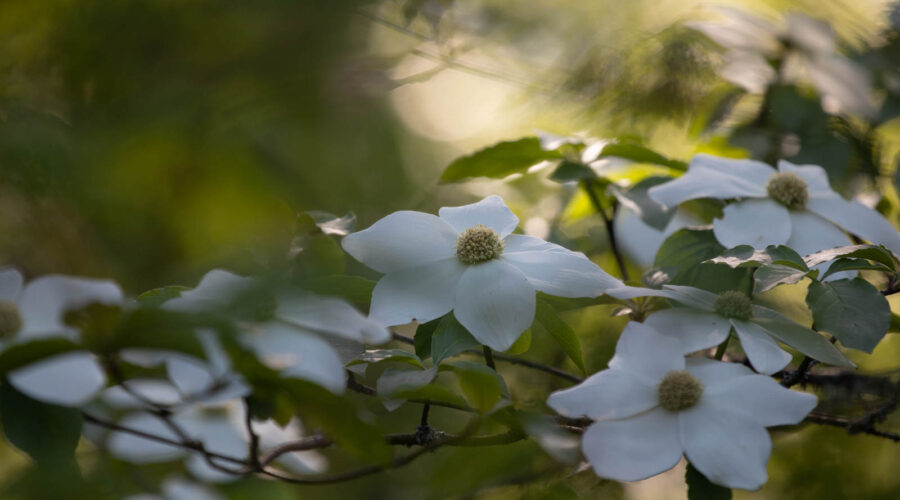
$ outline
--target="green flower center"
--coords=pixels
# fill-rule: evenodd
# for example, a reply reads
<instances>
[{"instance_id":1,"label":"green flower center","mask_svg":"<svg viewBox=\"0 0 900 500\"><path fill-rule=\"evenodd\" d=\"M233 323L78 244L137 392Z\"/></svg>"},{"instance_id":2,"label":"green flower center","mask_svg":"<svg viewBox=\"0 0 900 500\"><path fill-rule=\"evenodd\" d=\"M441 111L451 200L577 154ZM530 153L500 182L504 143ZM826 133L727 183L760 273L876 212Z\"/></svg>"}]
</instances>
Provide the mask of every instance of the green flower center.
<instances>
[{"instance_id":1,"label":"green flower center","mask_svg":"<svg viewBox=\"0 0 900 500\"><path fill-rule=\"evenodd\" d=\"M742 320L746 320L752 317L752 303L746 295L738 291L726 291L718 296L714 304L714 309L716 313L727 318Z\"/></svg>"},{"instance_id":2,"label":"green flower center","mask_svg":"<svg viewBox=\"0 0 900 500\"><path fill-rule=\"evenodd\" d=\"M22 325L22 319L18 308L16 304L12 302L4 300L0 300L0 339L6 339L11 337L21 329Z\"/></svg>"},{"instance_id":3,"label":"green flower center","mask_svg":"<svg viewBox=\"0 0 900 500\"><path fill-rule=\"evenodd\" d=\"M804 209L809 197L807 183L801 178L794 173L774 173L769 179L766 186L769 196L776 201L790 209Z\"/></svg>"},{"instance_id":4,"label":"green flower center","mask_svg":"<svg viewBox=\"0 0 900 500\"><path fill-rule=\"evenodd\" d=\"M660 405L666 410L672 412L676 412L691 408L696 405L699 401L704 389L702 383L695 377L686 371L671 371L664 376L658 387L658 396Z\"/></svg>"},{"instance_id":5,"label":"green flower center","mask_svg":"<svg viewBox=\"0 0 900 500\"><path fill-rule=\"evenodd\" d=\"M500 256L505 248L502 240L498 234L492 229L481 225L477 225L467 229L458 237L456 245L457 256L460 261L466 264L476 264L491 260Z\"/></svg>"}]
</instances>

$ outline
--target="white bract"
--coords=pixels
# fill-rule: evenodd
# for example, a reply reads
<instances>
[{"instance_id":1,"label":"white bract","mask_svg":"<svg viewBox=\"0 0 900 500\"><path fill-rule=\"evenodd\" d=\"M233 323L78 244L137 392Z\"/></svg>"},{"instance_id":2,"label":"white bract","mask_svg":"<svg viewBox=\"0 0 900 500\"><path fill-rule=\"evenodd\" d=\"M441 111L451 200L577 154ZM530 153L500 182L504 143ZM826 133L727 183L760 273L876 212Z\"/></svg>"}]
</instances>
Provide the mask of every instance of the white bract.
<instances>
[{"instance_id":1,"label":"white bract","mask_svg":"<svg viewBox=\"0 0 900 500\"><path fill-rule=\"evenodd\" d=\"M803 255L830 248L852 244L845 231L876 244L882 244L896 253L900 253L900 234L881 214L858 202L846 200L831 189L825 169L812 165L799 166L783 160L779 161L777 170L760 161L728 159L702 154L692 157L688 171L682 177L650 189L649 196L665 206L674 207L685 201L700 198L739 199L723 208L723 217L714 221L713 230L718 242L729 248L741 245L749 245L756 249L763 249L769 245L786 245Z\"/></svg>"},{"instance_id":2,"label":"white bract","mask_svg":"<svg viewBox=\"0 0 900 500\"><path fill-rule=\"evenodd\" d=\"M56 337L78 342L80 338L79 330L64 323L65 312L82 308L95 303L113 305L122 304L123 294L119 286L110 281L55 275L46 275L24 284L24 278L18 270L11 268L0 268L0 350L29 341ZM106 383L106 375L93 354L86 350L74 350L43 359L7 373L8 380L18 390L34 399L66 406L78 406L90 400Z\"/></svg>"},{"instance_id":3,"label":"white bract","mask_svg":"<svg viewBox=\"0 0 900 500\"><path fill-rule=\"evenodd\" d=\"M712 347L722 343L734 329L742 347L754 369L760 373L771 374L783 369L791 361L791 355L782 349L775 340L781 341L822 362L843 366L854 366L830 342L812 330L792 321L774 310L751 303L751 299L741 292L730 291L717 295L707 291L687 286L665 285L662 290L629 287L608 291L609 295L623 299L641 296L656 296L666 298L688 307L675 307L655 312L643 322L677 343L680 353L685 354Z\"/></svg>"},{"instance_id":4,"label":"white bract","mask_svg":"<svg viewBox=\"0 0 900 500\"><path fill-rule=\"evenodd\" d=\"M512 234L519 221L499 196L493 195L471 205L440 208L439 216L413 211L395 212L362 231L350 234L343 239L343 248L357 260L386 275L378 281L373 293L369 316L381 323L391 325L430 321L452 311L458 320L481 343L497 350L507 350L532 323L535 311L536 291L563 297L594 297L623 284L609 275L583 255L531 236Z\"/></svg>"},{"instance_id":5,"label":"white bract","mask_svg":"<svg viewBox=\"0 0 900 500\"><path fill-rule=\"evenodd\" d=\"M239 340L271 368L279 370L284 376L303 379L316 383L337 394L342 393L345 387L345 363L353 357L344 355L344 351L362 352L364 343L374 344L383 343L390 339L390 334L383 326L364 316L343 300L299 292L279 292L273 300L271 311L259 311L261 320L240 322L242 332ZM242 298L242 294L258 292L255 280L239 276L224 270L212 270L203 277L197 287L163 304L164 309L188 312L213 311L225 312Z\"/></svg>"},{"instance_id":6,"label":"white bract","mask_svg":"<svg viewBox=\"0 0 900 500\"><path fill-rule=\"evenodd\" d=\"M582 449L598 476L623 481L635 481L647 478L673 468L683 455L712 482L728 487L755 490L767 481L766 467L771 450L771 441L765 427L799 423L816 405L817 399L814 395L786 390L769 377L757 375L742 365L699 358L684 358L677 343L644 324L632 322L623 331L608 369L595 374L577 386L551 394L547 403L560 414L570 417L586 416L596 421L583 434Z\"/></svg>"}]
</instances>

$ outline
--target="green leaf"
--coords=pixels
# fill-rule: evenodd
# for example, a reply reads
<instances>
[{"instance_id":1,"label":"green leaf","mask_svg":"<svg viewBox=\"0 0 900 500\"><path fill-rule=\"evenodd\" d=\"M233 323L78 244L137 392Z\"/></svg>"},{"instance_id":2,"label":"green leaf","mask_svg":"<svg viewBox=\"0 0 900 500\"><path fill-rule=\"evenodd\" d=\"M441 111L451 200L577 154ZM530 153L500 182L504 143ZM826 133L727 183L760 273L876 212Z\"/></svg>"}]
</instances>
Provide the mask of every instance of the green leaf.
<instances>
[{"instance_id":1,"label":"green leaf","mask_svg":"<svg viewBox=\"0 0 900 500\"><path fill-rule=\"evenodd\" d=\"M367 462L384 463L391 459L392 453L390 448L384 441L382 431L377 427L364 421L359 417L357 408L350 400L336 396L318 385L295 379L285 379L278 382L292 398L301 416L307 421L307 426L320 428L343 449L357 458Z\"/></svg>"},{"instance_id":2,"label":"green leaf","mask_svg":"<svg viewBox=\"0 0 900 500\"><path fill-rule=\"evenodd\" d=\"M817 274L817 271L806 271L783 265L775 264L773 265L767 265L757 268L753 276L755 281L756 292L761 293L769 290L781 284L795 284L811 273Z\"/></svg>"},{"instance_id":3,"label":"green leaf","mask_svg":"<svg viewBox=\"0 0 900 500\"><path fill-rule=\"evenodd\" d=\"M371 364L383 362L395 362L407 364L422 368L423 366L422 362L416 354L399 349L375 349L368 350L359 355L357 359L348 364L352 365L366 363Z\"/></svg>"},{"instance_id":4,"label":"green leaf","mask_svg":"<svg viewBox=\"0 0 900 500\"><path fill-rule=\"evenodd\" d=\"M672 177L652 176L646 178L635 184L626 191L621 189L614 185L610 185L610 189L621 205L629 209L638 215L644 223L661 231L666 227L674 215L675 210L666 208L651 199L648 195L648 189L672 180Z\"/></svg>"},{"instance_id":5,"label":"green leaf","mask_svg":"<svg viewBox=\"0 0 900 500\"><path fill-rule=\"evenodd\" d=\"M602 150L598 158L613 156L626 159L638 163L645 163L666 166L676 170L684 171L688 168L685 162L670 159L644 146L633 143L621 142L606 145Z\"/></svg>"},{"instance_id":6,"label":"green leaf","mask_svg":"<svg viewBox=\"0 0 900 500\"><path fill-rule=\"evenodd\" d=\"M416 354L422 359L426 359L431 357L433 335L438 326L443 318L438 318L428 322L418 325L417 329L414 336L414 346Z\"/></svg>"},{"instance_id":7,"label":"green leaf","mask_svg":"<svg viewBox=\"0 0 900 500\"><path fill-rule=\"evenodd\" d=\"M60 338L48 338L46 339L41 339L22 344L18 344L8 348L0 354L0 377L13 370L41 360L72 351L80 349L78 345L66 339Z\"/></svg>"},{"instance_id":8,"label":"green leaf","mask_svg":"<svg viewBox=\"0 0 900 500\"><path fill-rule=\"evenodd\" d=\"M435 377L437 372L436 368L433 367L428 369L404 368L390 368L384 371L379 377L376 383L376 389L379 395L386 397L392 397L399 391L406 391L418 389L431 383Z\"/></svg>"},{"instance_id":9,"label":"green leaf","mask_svg":"<svg viewBox=\"0 0 900 500\"><path fill-rule=\"evenodd\" d=\"M775 311L761 306L754 306L752 321L764 329L775 338L805 354L824 363L839 366L854 367L853 363L849 360L830 342L826 338L814 331L795 322Z\"/></svg>"},{"instance_id":10,"label":"green leaf","mask_svg":"<svg viewBox=\"0 0 900 500\"><path fill-rule=\"evenodd\" d=\"M841 257L835 260L829 267L821 279L823 280L829 276L838 272L844 271L861 270L871 270L891 273L895 272L893 269L879 262L871 262L865 259Z\"/></svg>"},{"instance_id":11,"label":"green leaf","mask_svg":"<svg viewBox=\"0 0 900 500\"><path fill-rule=\"evenodd\" d=\"M421 399L450 404L464 408L469 408L466 402L463 398L444 386L430 384L425 386L413 389L407 388L402 388L395 391L392 397L402 399Z\"/></svg>"},{"instance_id":12,"label":"green leaf","mask_svg":"<svg viewBox=\"0 0 900 500\"><path fill-rule=\"evenodd\" d=\"M740 245L725 251L719 256L709 260L707 262L728 264L731 268L744 267L757 267L775 264L794 268L806 272L808 268L803 259L795 250L783 245L769 245L763 250L756 250L748 245Z\"/></svg>"},{"instance_id":13,"label":"green leaf","mask_svg":"<svg viewBox=\"0 0 900 500\"><path fill-rule=\"evenodd\" d=\"M0 423L7 438L11 443L41 464L74 464L74 453L80 439L83 422L80 410L49 404L34 400L16 390L5 379L0 387Z\"/></svg>"},{"instance_id":14,"label":"green leaf","mask_svg":"<svg viewBox=\"0 0 900 500\"><path fill-rule=\"evenodd\" d=\"M711 482L688 461L686 470L685 479L688 489L688 500L731 500L732 496L732 491L728 488L717 485Z\"/></svg>"},{"instance_id":15,"label":"green leaf","mask_svg":"<svg viewBox=\"0 0 900 500\"><path fill-rule=\"evenodd\" d=\"M304 280L298 284L301 288L320 295L333 296L342 298L363 309L367 309L371 301L372 292L375 286L376 282L362 277L349 275L338 274L338 275L317 276Z\"/></svg>"},{"instance_id":16,"label":"green leaf","mask_svg":"<svg viewBox=\"0 0 900 500\"><path fill-rule=\"evenodd\" d=\"M525 353L530 349L532 341L532 330L529 328L523 332L515 342L506 351L507 354L516 355Z\"/></svg>"},{"instance_id":17,"label":"green leaf","mask_svg":"<svg viewBox=\"0 0 900 500\"><path fill-rule=\"evenodd\" d=\"M726 264L705 262L722 254L725 249L716 239L711 230L682 229L669 236L660 247L653 266L664 270L671 276L669 284L686 285L718 293L730 290L744 290L750 288L752 269L732 268Z\"/></svg>"},{"instance_id":18,"label":"green leaf","mask_svg":"<svg viewBox=\"0 0 900 500\"><path fill-rule=\"evenodd\" d=\"M530 167L544 160L561 159L562 155L556 151L549 151L542 149L539 139L532 136L513 141L501 142L478 151L470 155L459 158L450 164L444 171L441 177L441 182L454 182L476 177L502 178L515 173L524 172Z\"/></svg>"},{"instance_id":19,"label":"green leaf","mask_svg":"<svg viewBox=\"0 0 900 500\"><path fill-rule=\"evenodd\" d=\"M539 299L536 303L536 311L535 318L538 324L548 331L559 344L568 357L572 360L583 374L585 371L582 348L579 340L573 329L561 319L555 309L548 303Z\"/></svg>"},{"instance_id":20,"label":"green leaf","mask_svg":"<svg viewBox=\"0 0 900 500\"><path fill-rule=\"evenodd\" d=\"M173 285L149 290L137 296L137 301L140 306L147 307L159 307L168 300L179 297L183 291L191 290L189 289L191 288L182 286Z\"/></svg>"},{"instance_id":21,"label":"green leaf","mask_svg":"<svg viewBox=\"0 0 900 500\"><path fill-rule=\"evenodd\" d=\"M839 257L861 258L881 263L891 269L896 269L898 263L892 252L883 246L879 245L854 245L850 246L838 247L814 253L809 255L804 258L805 263L811 268L819 264L833 260Z\"/></svg>"},{"instance_id":22,"label":"green leaf","mask_svg":"<svg viewBox=\"0 0 900 500\"><path fill-rule=\"evenodd\" d=\"M558 165L550 176L551 180L562 183L587 179L595 179L597 176L591 168L583 164L564 160Z\"/></svg>"},{"instance_id":23,"label":"green leaf","mask_svg":"<svg viewBox=\"0 0 900 500\"><path fill-rule=\"evenodd\" d=\"M435 365L440 364L445 359L456 355L468 349L475 348L479 348L481 344L469 333L467 329L458 322L452 312L443 317L437 327L432 337L431 353L433 361Z\"/></svg>"},{"instance_id":24,"label":"green leaf","mask_svg":"<svg viewBox=\"0 0 900 500\"><path fill-rule=\"evenodd\" d=\"M339 243L332 237L325 234L314 234L301 237L295 242L294 249L297 253L294 257L294 266L293 270L296 276L303 278L331 275L342 274L346 271L346 257Z\"/></svg>"},{"instance_id":25,"label":"green leaf","mask_svg":"<svg viewBox=\"0 0 900 500\"><path fill-rule=\"evenodd\" d=\"M806 301L813 315L815 328L833 334L844 346L870 353L887 332L890 324L890 307L886 299L874 286L859 278L854 278L825 282L812 281L808 290Z\"/></svg>"},{"instance_id":26,"label":"green leaf","mask_svg":"<svg viewBox=\"0 0 900 500\"><path fill-rule=\"evenodd\" d=\"M447 362L440 368L452 371L457 375L460 385L471 405L482 413L487 413L498 403L503 394L505 385L499 375L493 370L485 365L477 363L464 361Z\"/></svg>"}]
</instances>

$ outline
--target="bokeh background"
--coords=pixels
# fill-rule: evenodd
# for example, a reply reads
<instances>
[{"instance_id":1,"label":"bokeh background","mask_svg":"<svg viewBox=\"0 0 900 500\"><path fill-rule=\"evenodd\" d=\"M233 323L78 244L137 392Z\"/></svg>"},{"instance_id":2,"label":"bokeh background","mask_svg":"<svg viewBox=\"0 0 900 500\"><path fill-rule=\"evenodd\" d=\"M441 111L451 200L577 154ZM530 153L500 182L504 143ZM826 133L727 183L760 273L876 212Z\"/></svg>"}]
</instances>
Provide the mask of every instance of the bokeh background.
<instances>
[{"instance_id":1,"label":"bokeh background","mask_svg":"<svg viewBox=\"0 0 900 500\"><path fill-rule=\"evenodd\" d=\"M299 212L355 213L360 228L399 208L429 211L499 192L519 215L525 231L585 251L606 269L614 270L602 223L587 215L573 187L550 182L542 170L503 181L438 184L442 169L456 157L492 143L545 131L557 134L639 140L670 157L685 160L697 152L824 165L844 195L861 194L897 221L896 167L900 135L900 6L881 0L773 0L712 3L688 0L434 0L336 1L10 0L0 3L0 263L16 264L32 276L54 272L114 278L131 294L169 284L192 285L208 268L223 267L242 273L266 272L285 262ZM304 488L251 479L219 487L230 498L684 498L683 468L632 486L599 481L589 472L561 478L535 444L522 443L494 449L441 451L406 468L344 485ZM801 433L774 432L777 447L769 466L770 482L759 492L736 497L779 499L900 499L900 444L825 428L807 428ZM621 325L603 306L566 317L582 338L589 372L604 368ZM138 470L84 444L82 469L112 491L134 492L134 484L155 484L169 469ZM27 459L0 444L0 491L12 498L33 498L42 487L30 473ZM864 370L882 372L900 365L900 347L891 334L875 354L860 361ZM509 375L534 391L521 398L543 398L556 384L513 369ZM528 356L563 362L551 340L536 337ZM436 421L453 427L455 414L435 412Z\"/></svg>"}]
</instances>

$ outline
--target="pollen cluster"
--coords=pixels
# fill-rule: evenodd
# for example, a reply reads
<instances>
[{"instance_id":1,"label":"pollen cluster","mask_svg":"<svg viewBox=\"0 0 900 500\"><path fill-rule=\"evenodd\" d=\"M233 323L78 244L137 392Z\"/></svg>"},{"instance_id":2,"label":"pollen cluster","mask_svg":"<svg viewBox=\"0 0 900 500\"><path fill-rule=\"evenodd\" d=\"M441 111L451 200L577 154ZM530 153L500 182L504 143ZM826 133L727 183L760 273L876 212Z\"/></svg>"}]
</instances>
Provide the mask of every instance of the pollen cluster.
<instances>
[{"instance_id":1,"label":"pollen cluster","mask_svg":"<svg viewBox=\"0 0 900 500\"><path fill-rule=\"evenodd\" d=\"M808 193L807 184L802 178L792 173L786 172L773 174L769 179L766 186L769 196L776 201L790 209L800 209L804 208L808 200Z\"/></svg>"},{"instance_id":2,"label":"pollen cluster","mask_svg":"<svg viewBox=\"0 0 900 500\"><path fill-rule=\"evenodd\" d=\"M0 300L0 339L5 339L13 336L22 327L22 319L17 306L13 303L5 300Z\"/></svg>"},{"instance_id":3,"label":"pollen cluster","mask_svg":"<svg viewBox=\"0 0 900 500\"><path fill-rule=\"evenodd\" d=\"M746 295L738 291L726 291L718 296L714 304L715 312L723 317L741 320L746 320L752 317L752 303Z\"/></svg>"},{"instance_id":4,"label":"pollen cluster","mask_svg":"<svg viewBox=\"0 0 900 500\"><path fill-rule=\"evenodd\" d=\"M457 256L460 261L466 264L478 264L499 257L503 251L504 247L503 241L500 237L493 229L481 225L477 225L467 229L458 237L456 245Z\"/></svg>"},{"instance_id":5,"label":"pollen cluster","mask_svg":"<svg viewBox=\"0 0 900 500\"><path fill-rule=\"evenodd\" d=\"M702 383L695 377L686 371L671 371L664 376L658 387L658 393L659 403L661 407L668 411L673 412L681 411L695 406L699 401L704 389Z\"/></svg>"}]
</instances>

